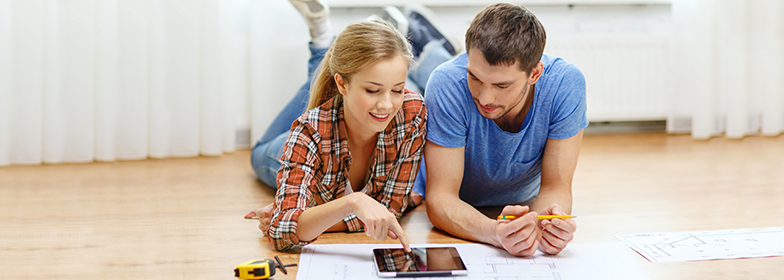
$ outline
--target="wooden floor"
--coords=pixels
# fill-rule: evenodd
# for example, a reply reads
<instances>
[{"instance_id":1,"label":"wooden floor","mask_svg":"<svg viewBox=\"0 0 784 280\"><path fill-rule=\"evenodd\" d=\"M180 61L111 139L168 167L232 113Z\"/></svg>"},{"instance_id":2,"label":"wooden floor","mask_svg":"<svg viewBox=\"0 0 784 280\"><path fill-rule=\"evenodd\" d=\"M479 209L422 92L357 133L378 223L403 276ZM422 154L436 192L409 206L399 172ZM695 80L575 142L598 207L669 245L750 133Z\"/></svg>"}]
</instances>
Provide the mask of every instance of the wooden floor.
<instances>
[{"instance_id":1,"label":"wooden floor","mask_svg":"<svg viewBox=\"0 0 784 280\"><path fill-rule=\"evenodd\" d=\"M277 255L287 263L297 263L299 254L273 252L271 246L257 229L257 222L242 219L248 211L272 201L274 192L256 180L249 163L249 150L216 157L208 157L104 163L0 167L0 279L89 279L98 278L147 279L233 279L233 267L248 260ZM747 137L741 140L713 139L699 142L687 136L657 133L586 135L574 180L574 214L579 216L575 242L596 242L617 241L612 234L666 231L683 231L784 226L784 137ZM784 273L784 257L678 263L650 263L636 256L651 279L780 279ZM401 220L412 243L464 243L432 228L422 206ZM374 243L362 234L324 234L317 243ZM276 275L274 279L295 279L294 273Z\"/></svg>"}]
</instances>

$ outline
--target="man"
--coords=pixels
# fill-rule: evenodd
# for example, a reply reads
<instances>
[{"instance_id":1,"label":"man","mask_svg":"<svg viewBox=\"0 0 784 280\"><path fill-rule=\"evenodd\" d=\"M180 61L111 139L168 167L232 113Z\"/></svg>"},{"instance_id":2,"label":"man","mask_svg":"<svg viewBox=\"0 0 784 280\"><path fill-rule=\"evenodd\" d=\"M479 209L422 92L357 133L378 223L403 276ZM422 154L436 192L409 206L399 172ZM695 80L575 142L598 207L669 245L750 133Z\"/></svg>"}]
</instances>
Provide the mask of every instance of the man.
<instances>
[{"instance_id":1,"label":"man","mask_svg":"<svg viewBox=\"0 0 784 280\"><path fill-rule=\"evenodd\" d=\"M431 75L425 91L426 104L430 115L425 153L425 170L421 170L415 189L421 193L425 188L428 215L434 226L458 237L492 244L518 256L531 256L537 249L550 254L560 253L572 239L577 226L573 219L536 220L536 215L569 214L572 210L571 182L576 165L584 129L587 125L584 76L577 67L559 58L543 54L546 37L544 28L535 16L524 7L508 4L494 4L483 9L473 20L466 34L466 52L439 66ZM500 215L517 216L515 220L501 220L485 216L475 207L505 205ZM533 200L531 207L518 205Z\"/></svg>"}]
</instances>

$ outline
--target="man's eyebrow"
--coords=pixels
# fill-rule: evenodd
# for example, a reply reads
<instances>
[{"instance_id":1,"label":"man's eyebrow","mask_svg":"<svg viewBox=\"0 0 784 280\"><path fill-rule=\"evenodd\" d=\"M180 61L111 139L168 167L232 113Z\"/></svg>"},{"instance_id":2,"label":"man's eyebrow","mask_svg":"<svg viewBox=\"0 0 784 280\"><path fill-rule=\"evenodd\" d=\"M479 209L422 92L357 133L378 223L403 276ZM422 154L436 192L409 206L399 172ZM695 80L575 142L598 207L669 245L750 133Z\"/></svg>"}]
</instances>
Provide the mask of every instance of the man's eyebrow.
<instances>
[{"instance_id":1,"label":"man's eyebrow","mask_svg":"<svg viewBox=\"0 0 784 280\"><path fill-rule=\"evenodd\" d=\"M492 83L490 84L498 86L503 86L510 85L514 83L514 81L502 81L504 82ZM479 81L482 81L476 77L470 70L466 69L467 72L470 76Z\"/></svg>"},{"instance_id":2,"label":"man's eyebrow","mask_svg":"<svg viewBox=\"0 0 784 280\"><path fill-rule=\"evenodd\" d=\"M466 69L467 73L472 77L477 80L480 80L468 69Z\"/></svg>"}]
</instances>

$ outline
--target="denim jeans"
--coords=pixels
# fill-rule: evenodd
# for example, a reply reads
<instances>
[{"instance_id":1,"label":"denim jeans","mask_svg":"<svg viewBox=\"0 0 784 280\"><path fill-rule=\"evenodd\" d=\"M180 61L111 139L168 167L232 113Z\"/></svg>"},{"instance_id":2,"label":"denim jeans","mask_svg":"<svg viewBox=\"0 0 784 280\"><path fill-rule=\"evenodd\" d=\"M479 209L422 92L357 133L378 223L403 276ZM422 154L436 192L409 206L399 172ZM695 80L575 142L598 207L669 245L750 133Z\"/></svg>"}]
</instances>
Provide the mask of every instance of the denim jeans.
<instances>
[{"instance_id":1,"label":"denim jeans","mask_svg":"<svg viewBox=\"0 0 784 280\"><path fill-rule=\"evenodd\" d=\"M308 79L288 104L283 109L271 124L263 136L254 146L251 157L251 164L258 178L265 184L273 189L277 189L277 173L281 165L280 159L283 147L287 139L291 125L306 110L308 101L312 77L328 48L318 48L309 43L311 56L308 62ZM410 90L424 94L421 90L426 84L430 74L437 66L451 59L451 55L447 51L439 42L434 41L426 45L418 61L414 62L410 68L405 87Z\"/></svg>"},{"instance_id":2,"label":"denim jeans","mask_svg":"<svg viewBox=\"0 0 784 280\"><path fill-rule=\"evenodd\" d=\"M421 90L417 91L410 88L409 89L420 93L423 95L425 94L424 90L431 73L439 66L443 63L453 58L444 47L440 41L431 41L425 45L422 52L417 60L412 65L409 70L408 78L414 82ZM407 88L408 86L408 79L407 81Z\"/></svg>"}]
</instances>

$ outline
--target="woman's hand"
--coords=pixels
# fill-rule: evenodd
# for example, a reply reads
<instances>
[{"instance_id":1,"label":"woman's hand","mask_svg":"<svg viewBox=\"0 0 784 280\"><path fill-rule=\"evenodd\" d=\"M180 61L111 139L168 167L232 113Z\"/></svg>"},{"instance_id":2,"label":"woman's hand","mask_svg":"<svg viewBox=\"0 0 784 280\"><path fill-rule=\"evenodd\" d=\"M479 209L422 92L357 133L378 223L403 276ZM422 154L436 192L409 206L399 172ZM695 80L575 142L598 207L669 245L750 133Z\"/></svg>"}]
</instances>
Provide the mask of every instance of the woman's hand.
<instances>
[{"instance_id":1,"label":"woman's hand","mask_svg":"<svg viewBox=\"0 0 784 280\"><path fill-rule=\"evenodd\" d=\"M274 209L274 202L273 202L264 207L255 210L256 216L258 217L259 223L259 228L262 232L262 233L266 235L270 225L271 219Z\"/></svg>"},{"instance_id":2,"label":"woman's hand","mask_svg":"<svg viewBox=\"0 0 784 280\"><path fill-rule=\"evenodd\" d=\"M385 207L377 201L363 193L354 193L350 195L353 212L364 224L364 228L366 235L377 240L384 240L388 237L399 240L407 253L411 251L407 238L402 228L394 215Z\"/></svg>"}]
</instances>

